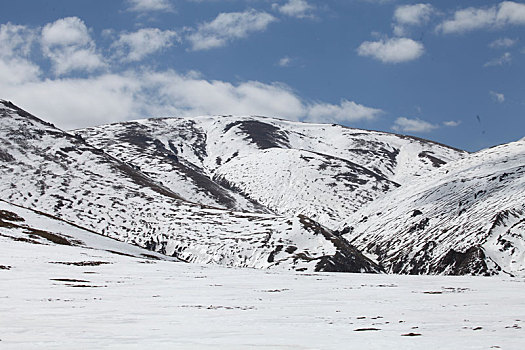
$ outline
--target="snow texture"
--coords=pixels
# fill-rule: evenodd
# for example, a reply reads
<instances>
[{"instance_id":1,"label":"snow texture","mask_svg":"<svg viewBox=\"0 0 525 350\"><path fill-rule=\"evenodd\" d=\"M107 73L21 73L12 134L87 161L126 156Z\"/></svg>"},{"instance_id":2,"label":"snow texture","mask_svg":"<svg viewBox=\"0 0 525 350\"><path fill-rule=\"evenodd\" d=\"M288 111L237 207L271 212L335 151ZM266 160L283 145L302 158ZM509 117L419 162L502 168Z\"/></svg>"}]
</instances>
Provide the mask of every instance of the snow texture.
<instances>
[{"instance_id":1,"label":"snow texture","mask_svg":"<svg viewBox=\"0 0 525 350\"><path fill-rule=\"evenodd\" d=\"M408 274L497 275L525 276L525 140L499 146L472 154L419 138L381 132L354 129L335 125L305 123L253 116L213 116L147 119L64 132L3 100L0 111L0 192L4 201L41 212L88 230L188 262L268 269L307 271L383 272Z\"/></svg>"},{"instance_id":2,"label":"snow texture","mask_svg":"<svg viewBox=\"0 0 525 350\"><path fill-rule=\"evenodd\" d=\"M486 349L490 348L521 349L525 340L524 325L525 305L523 298L524 280L510 277L492 277L411 276L374 274L297 273L286 271L268 271L187 264L112 253L114 246L102 237L92 236L98 249L49 243L37 244L0 236L0 348L5 349L194 349L386 349ZM3 211L14 211L30 225L45 225L49 229L62 224L41 218L32 212L0 203ZM72 237L78 240L83 234L81 230L69 227ZM130 248L121 252L138 253Z\"/></svg>"},{"instance_id":3,"label":"snow texture","mask_svg":"<svg viewBox=\"0 0 525 350\"><path fill-rule=\"evenodd\" d=\"M129 163L188 200L220 207L253 212L253 210L293 215L303 214L331 228L336 226L351 213L387 192L420 176L452 160L460 159L468 153L425 140L399 135L347 128L337 125L303 123L259 117L213 116L209 117L152 119L108 125L76 131L89 142L116 158Z\"/></svg>"},{"instance_id":4,"label":"snow texture","mask_svg":"<svg viewBox=\"0 0 525 350\"><path fill-rule=\"evenodd\" d=\"M273 214L252 214L219 209L188 201L132 166L120 161L85 142L81 136L66 133L7 102L3 102L3 107L0 111L1 173L0 192L3 200L27 208L44 212L57 218L95 232L189 262L219 264L229 266L304 270L315 271L380 272L380 268L341 238L304 216L281 216Z\"/></svg>"},{"instance_id":5,"label":"snow texture","mask_svg":"<svg viewBox=\"0 0 525 350\"><path fill-rule=\"evenodd\" d=\"M525 276L525 141L521 140L481 151L446 165L407 187L393 191L348 218L346 222L347 240L367 253L376 255L377 259L388 271L398 273L412 273L483 274L488 275L502 273Z\"/></svg>"}]
</instances>

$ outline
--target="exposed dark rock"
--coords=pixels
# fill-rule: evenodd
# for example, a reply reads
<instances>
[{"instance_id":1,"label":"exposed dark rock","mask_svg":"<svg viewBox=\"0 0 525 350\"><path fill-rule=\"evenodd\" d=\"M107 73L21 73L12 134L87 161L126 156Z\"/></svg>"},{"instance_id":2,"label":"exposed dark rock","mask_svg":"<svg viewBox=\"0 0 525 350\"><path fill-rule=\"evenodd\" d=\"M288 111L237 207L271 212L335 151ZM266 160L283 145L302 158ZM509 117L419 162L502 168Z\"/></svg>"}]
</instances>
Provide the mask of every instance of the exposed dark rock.
<instances>
[{"instance_id":1,"label":"exposed dark rock","mask_svg":"<svg viewBox=\"0 0 525 350\"><path fill-rule=\"evenodd\" d=\"M246 134L246 139L250 140L250 142L255 143L260 149L277 148L290 148L288 137L286 132L273 125L254 120L246 120L244 121L238 121L228 124L224 129L225 133L233 127L237 126L239 130Z\"/></svg>"},{"instance_id":2,"label":"exposed dark rock","mask_svg":"<svg viewBox=\"0 0 525 350\"><path fill-rule=\"evenodd\" d=\"M298 248L294 246L289 246L285 249L285 253L286 252L290 254L294 253Z\"/></svg>"},{"instance_id":3,"label":"exposed dark rock","mask_svg":"<svg viewBox=\"0 0 525 350\"><path fill-rule=\"evenodd\" d=\"M456 275L493 275L494 271L489 270L485 261L486 256L483 250L480 246L474 246L463 252L459 252L452 249L442 258L434 268L432 272L437 273L447 272L447 274Z\"/></svg>"},{"instance_id":4,"label":"exposed dark rock","mask_svg":"<svg viewBox=\"0 0 525 350\"><path fill-rule=\"evenodd\" d=\"M429 219L428 218L424 218L419 222L415 224L408 229L409 234L410 233L423 230L427 227L429 223Z\"/></svg>"},{"instance_id":5,"label":"exposed dark rock","mask_svg":"<svg viewBox=\"0 0 525 350\"><path fill-rule=\"evenodd\" d=\"M275 257L278 253L282 251L283 247L283 245L277 245L275 249L275 250L272 251L268 257L267 262L271 263L274 262L275 258Z\"/></svg>"},{"instance_id":6,"label":"exposed dark rock","mask_svg":"<svg viewBox=\"0 0 525 350\"><path fill-rule=\"evenodd\" d=\"M0 220L10 221L15 222L21 222L25 221L24 219L15 213L5 210L0 210Z\"/></svg>"},{"instance_id":7,"label":"exposed dark rock","mask_svg":"<svg viewBox=\"0 0 525 350\"><path fill-rule=\"evenodd\" d=\"M416 209L415 209L412 214L412 217L419 216L417 215L421 215L423 214L420 210Z\"/></svg>"},{"instance_id":8,"label":"exposed dark rock","mask_svg":"<svg viewBox=\"0 0 525 350\"><path fill-rule=\"evenodd\" d=\"M113 263L102 261L90 261L70 262L62 262L56 261L58 262L49 262L53 264L58 264L76 266L98 266L107 264L111 264Z\"/></svg>"},{"instance_id":9,"label":"exposed dark rock","mask_svg":"<svg viewBox=\"0 0 525 350\"><path fill-rule=\"evenodd\" d=\"M437 245L437 243L433 241L428 241L423 247L423 248L416 252L412 258L408 261L408 256L404 253L397 257L392 257L389 259L393 262L390 269L392 273L402 273L414 275L425 274L429 273L428 263L432 260L433 256L433 252Z\"/></svg>"},{"instance_id":10,"label":"exposed dark rock","mask_svg":"<svg viewBox=\"0 0 525 350\"><path fill-rule=\"evenodd\" d=\"M318 223L302 215L299 215L300 220L304 227L315 234L320 234L324 236L324 238L332 242L336 248L336 254L329 256L324 256L320 258L315 267L315 271L332 272L347 272L360 273L364 272L371 273L377 273L384 272L383 268L378 265L368 258L363 255L360 251L349 243L345 238L334 235L330 230L325 228Z\"/></svg>"},{"instance_id":11,"label":"exposed dark rock","mask_svg":"<svg viewBox=\"0 0 525 350\"><path fill-rule=\"evenodd\" d=\"M253 206L257 212L266 213L272 213L272 211L251 197L241 189L234 184L230 182L222 176L214 175L212 179L214 183L223 188L236 193L246 198Z\"/></svg>"},{"instance_id":12,"label":"exposed dark rock","mask_svg":"<svg viewBox=\"0 0 525 350\"><path fill-rule=\"evenodd\" d=\"M432 165L437 168L442 166L442 165L446 164L446 162L432 155L433 153L434 152L424 151L420 153L417 155L421 158L425 158L431 161Z\"/></svg>"},{"instance_id":13,"label":"exposed dark rock","mask_svg":"<svg viewBox=\"0 0 525 350\"><path fill-rule=\"evenodd\" d=\"M7 151L0 149L0 161L11 162L13 162L15 160L14 157L10 155Z\"/></svg>"}]
</instances>

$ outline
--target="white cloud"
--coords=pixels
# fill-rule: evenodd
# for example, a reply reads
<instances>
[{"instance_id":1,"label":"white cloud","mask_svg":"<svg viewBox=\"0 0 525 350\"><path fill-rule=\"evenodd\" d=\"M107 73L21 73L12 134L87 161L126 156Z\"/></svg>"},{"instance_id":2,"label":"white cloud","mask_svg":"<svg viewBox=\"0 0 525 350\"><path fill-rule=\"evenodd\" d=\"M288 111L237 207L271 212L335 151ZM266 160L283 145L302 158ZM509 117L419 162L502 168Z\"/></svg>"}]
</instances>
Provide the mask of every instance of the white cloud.
<instances>
[{"instance_id":1,"label":"white cloud","mask_svg":"<svg viewBox=\"0 0 525 350\"><path fill-rule=\"evenodd\" d=\"M137 12L149 12L158 11L169 12L173 11L173 7L171 3L167 0L128 0L129 8L128 6L128 11Z\"/></svg>"},{"instance_id":2,"label":"white cloud","mask_svg":"<svg viewBox=\"0 0 525 350\"><path fill-rule=\"evenodd\" d=\"M347 122L372 119L382 111L345 100L338 105L323 103L315 103L303 100L285 85L278 83L267 84L256 81L248 81L235 84L223 81L207 80L196 73L182 74L171 70L165 71L129 71L117 74L106 73L86 78L73 78L39 79L31 82L19 81L14 85L4 79L3 74L9 74L0 68L0 91L4 92L2 97L12 101L24 108L62 128L69 129L153 116L174 116L223 115L227 114L275 116L293 120L306 120L320 122Z\"/></svg>"},{"instance_id":3,"label":"white cloud","mask_svg":"<svg viewBox=\"0 0 525 350\"><path fill-rule=\"evenodd\" d=\"M287 67L291 65L292 59L290 57L286 56L279 60L278 65L281 67Z\"/></svg>"},{"instance_id":4,"label":"white cloud","mask_svg":"<svg viewBox=\"0 0 525 350\"><path fill-rule=\"evenodd\" d=\"M28 83L34 81L38 79L41 73L39 66L29 61L22 58L10 58L4 57L0 59L0 79L2 79L3 83L8 85L8 86L20 83Z\"/></svg>"},{"instance_id":5,"label":"white cloud","mask_svg":"<svg viewBox=\"0 0 525 350\"><path fill-rule=\"evenodd\" d=\"M471 8L460 10L455 13L453 19L445 21L438 26L438 29L447 34L452 33L464 32L491 26L493 26L496 18L497 11L495 7L485 9Z\"/></svg>"},{"instance_id":6,"label":"white cloud","mask_svg":"<svg viewBox=\"0 0 525 350\"><path fill-rule=\"evenodd\" d=\"M505 52L503 55L487 62L484 65L484 67L497 66L501 66L507 64L509 64L512 60L512 56L510 52Z\"/></svg>"},{"instance_id":7,"label":"white cloud","mask_svg":"<svg viewBox=\"0 0 525 350\"><path fill-rule=\"evenodd\" d=\"M384 111L382 110L365 106L348 100L342 100L340 104L338 105L323 103L317 103L309 106L306 120L312 122L321 122L325 123L330 122L353 122L363 120L371 120L375 118Z\"/></svg>"},{"instance_id":8,"label":"white cloud","mask_svg":"<svg viewBox=\"0 0 525 350\"><path fill-rule=\"evenodd\" d=\"M494 91L491 91L489 92L491 96L495 101L499 103L503 103L505 101L505 97L503 93L499 93Z\"/></svg>"},{"instance_id":9,"label":"white cloud","mask_svg":"<svg viewBox=\"0 0 525 350\"><path fill-rule=\"evenodd\" d=\"M496 49L503 48L509 48L513 46L517 43L517 40L516 39L506 38L502 38L492 41L489 45L489 47L492 48Z\"/></svg>"},{"instance_id":10,"label":"white cloud","mask_svg":"<svg viewBox=\"0 0 525 350\"><path fill-rule=\"evenodd\" d=\"M505 25L509 24L516 25L525 25L525 4L509 1L505 1L500 4L499 9L497 16L496 21L498 25Z\"/></svg>"},{"instance_id":11,"label":"white cloud","mask_svg":"<svg viewBox=\"0 0 525 350\"><path fill-rule=\"evenodd\" d=\"M347 122L372 119L383 111L343 99L339 105L304 100L283 83L265 83L257 81L246 81L238 83L207 79L194 72L184 74L171 70L160 71L146 68L122 72L118 67L119 74L110 72L112 61L108 60L107 70L92 72L81 77L73 76L65 77L61 76L49 77L41 73L39 66L28 58L33 56L31 40L38 41L50 51L73 48L71 54L82 54L84 48L95 48L86 26L76 17L60 20L47 26L40 38L39 31L20 26L0 25L0 43L5 50L0 50L0 85L1 97L9 100L64 129L69 129L153 116L190 116L216 114L231 114L276 116L293 120L308 120L320 122ZM138 51L137 55L145 54L143 49ZM69 30L62 36L63 30ZM131 43L128 49L132 52Z\"/></svg>"},{"instance_id":12,"label":"white cloud","mask_svg":"<svg viewBox=\"0 0 525 350\"><path fill-rule=\"evenodd\" d=\"M273 4L272 7L277 10L281 13L288 16L299 18L310 18L314 17L312 11L316 8L305 0L288 0L284 5Z\"/></svg>"},{"instance_id":13,"label":"white cloud","mask_svg":"<svg viewBox=\"0 0 525 350\"><path fill-rule=\"evenodd\" d=\"M384 63L399 63L414 60L420 57L424 52L424 45L409 38L392 38L390 39L383 39L373 42L368 41L364 42L358 47L357 51L360 56L368 56L378 60Z\"/></svg>"},{"instance_id":14,"label":"white cloud","mask_svg":"<svg viewBox=\"0 0 525 350\"><path fill-rule=\"evenodd\" d=\"M96 51L95 44L91 38L87 28L83 21L77 17L66 17L45 25L42 30L41 43L44 55L52 61L55 74L62 75L74 71L92 71L106 66L102 57Z\"/></svg>"},{"instance_id":15,"label":"white cloud","mask_svg":"<svg viewBox=\"0 0 525 350\"><path fill-rule=\"evenodd\" d=\"M447 121L443 122L443 125L449 127L456 127L460 125L461 123L461 121Z\"/></svg>"},{"instance_id":16,"label":"white cloud","mask_svg":"<svg viewBox=\"0 0 525 350\"><path fill-rule=\"evenodd\" d=\"M427 4L419 3L420 4L405 5L397 7L394 13L394 34L400 36L406 35L407 29L408 26L412 26L421 25L429 21L431 16L435 11L431 4Z\"/></svg>"},{"instance_id":17,"label":"white cloud","mask_svg":"<svg viewBox=\"0 0 525 350\"><path fill-rule=\"evenodd\" d=\"M15 84L19 82L27 82L36 80L40 76L41 72L39 67L28 60L33 43L37 41L37 32L25 26L8 23L0 25L0 78L7 84Z\"/></svg>"},{"instance_id":18,"label":"white cloud","mask_svg":"<svg viewBox=\"0 0 525 350\"><path fill-rule=\"evenodd\" d=\"M175 114L186 115L229 114L279 116L290 119L299 119L304 112L304 103L289 88L279 83L267 84L256 81L248 81L237 84L221 81L204 79L198 75L194 74L183 75L172 71L170 72L160 72L149 75L146 82L158 87L155 95L168 102L159 105Z\"/></svg>"},{"instance_id":19,"label":"white cloud","mask_svg":"<svg viewBox=\"0 0 525 350\"><path fill-rule=\"evenodd\" d=\"M0 55L4 56L28 56L30 52L31 48L37 37L36 31L25 26L7 23L0 25Z\"/></svg>"},{"instance_id":20,"label":"white cloud","mask_svg":"<svg viewBox=\"0 0 525 350\"><path fill-rule=\"evenodd\" d=\"M419 4L409 5L405 5L397 7L394 13L394 18L396 22L404 24L415 25L419 25L429 20L430 16L434 10L431 4L425 4L421 3Z\"/></svg>"},{"instance_id":21,"label":"white cloud","mask_svg":"<svg viewBox=\"0 0 525 350\"><path fill-rule=\"evenodd\" d=\"M193 50L205 50L225 46L228 42L233 40L247 37L252 32L264 31L270 23L276 21L275 17L265 12L260 12L253 10L249 10L244 12L220 13L213 21L200 24L196 30L186 37L191 42Z\"/></svg>"},{"instance_id":22,"label":"white cloud","mask_svg":"<svg viewBox=\"0 0 525 350\"><path fill-rule=\"evenodd\" d=\"M175 41L179 41L179 36L175 31L167 30L163 31L157 28L144 28L132 33L122 33L117 41L112 46L117 49L117 56L126 62L139 61L148 55L162 50L173 45Z\"/></svg>"},{"instance_id":23,"label":"white cloud","mask_svg":"<svg viewBox=\"0 0 525 350\"><path fill-rule=\"evenodd\" d=\"M478 8L472 7L456 11L452 19L446 20L437 27L437 30L446 34L453 33L461 33L478 29L489 28L500 28L507 25L525 25L525 4L508 1L504 1L499 4L489 7Z\"/></svg>"},{"instance_id":24,"label":"white cloud","mask_svg":"<svg viewBox=\"0 0 525 350\"><path fill-rule=\"evenodd\" d=\"M396 119L392 128L394 131L401 132L421 132L419 133L429 132L438 128L440 126L422 120L418 118L414 119L404 118L406 117L401 117Z\"/></svg>"},{"instance_id":25,"label":"white cloud","mask_svg":"<svg viewBox=\"0 0 525 350\"><path fill-rule=\"evenodd\" d=\"M101 76L89 78L49 79L9 86L5 86L0 82L0 88L4 91L6 98L23 108L40 117L55 124L59 127L66 129L126 120L129 116L133 116L141 107L140 102L146 103L139 94L140 86L135 77L128 77L121 75L106 74Z\"/></svg>"},{"instance_id":26,"label":"white cloud","mask_svg":"<svg viewBox=\"0 0 525 350\"><path fill-rule=\"evenodd\" d=\"M77 45L86 45L92 42L87 28L83 21L77 17L67 17L58 20L45 26L42 31L42 44L47 47Z\"/></svg>"}]
</instances>

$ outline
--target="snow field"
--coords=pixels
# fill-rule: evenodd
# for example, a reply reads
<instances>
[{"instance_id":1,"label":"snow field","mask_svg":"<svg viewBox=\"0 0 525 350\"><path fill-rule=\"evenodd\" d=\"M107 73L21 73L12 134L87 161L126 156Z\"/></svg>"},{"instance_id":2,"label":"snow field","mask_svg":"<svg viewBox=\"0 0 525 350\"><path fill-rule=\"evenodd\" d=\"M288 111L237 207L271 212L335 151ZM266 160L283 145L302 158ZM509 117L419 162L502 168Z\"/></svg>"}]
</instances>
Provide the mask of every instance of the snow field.
<instances>
[{"instance_id":1,"label":"snow field","mask_svg":"<svg viewBox=\"0 0 525 350\"><path fill-rule=\"evenodd\" d=\"M105 251L66 246L29 244L0 238L0 277L0 348L5 349L144 349L338 349L343 348L390 349L488 349L492 347L520 350L525 342L524 322L525 302L523 296L524 279L468 277L414 276L325 273L306 274L250 269L228 268L149 260L113 254Z\"/></svg>"}]
</instances>

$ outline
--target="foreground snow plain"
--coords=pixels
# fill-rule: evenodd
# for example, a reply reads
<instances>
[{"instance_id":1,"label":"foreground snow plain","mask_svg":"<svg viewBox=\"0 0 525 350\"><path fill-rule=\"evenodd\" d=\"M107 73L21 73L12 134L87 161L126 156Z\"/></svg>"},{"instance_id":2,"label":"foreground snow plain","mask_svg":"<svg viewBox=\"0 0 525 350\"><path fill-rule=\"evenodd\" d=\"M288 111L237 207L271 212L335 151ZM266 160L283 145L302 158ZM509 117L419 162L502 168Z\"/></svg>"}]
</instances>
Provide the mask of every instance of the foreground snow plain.
<instances>
[{"instance_id":1,"label":"foreground snow plain","mask_svg":"<svg viewBox=\"0 0 525 350\"><path fill-rule=\"evenodd\" d=\"M525 279L505 278L384 275L328 273L307 274L197 265L127 256L100 249L105 243L99 241L97 250L84 247L22 242L2 236L0 240L0 348L5 349L334 349L453 349L522 349L525 344L525 300L523 296Z\"/></svg>"}]
</instances>

